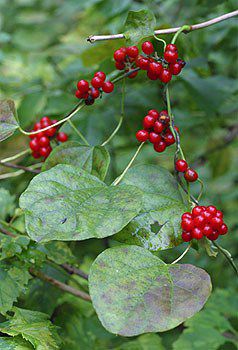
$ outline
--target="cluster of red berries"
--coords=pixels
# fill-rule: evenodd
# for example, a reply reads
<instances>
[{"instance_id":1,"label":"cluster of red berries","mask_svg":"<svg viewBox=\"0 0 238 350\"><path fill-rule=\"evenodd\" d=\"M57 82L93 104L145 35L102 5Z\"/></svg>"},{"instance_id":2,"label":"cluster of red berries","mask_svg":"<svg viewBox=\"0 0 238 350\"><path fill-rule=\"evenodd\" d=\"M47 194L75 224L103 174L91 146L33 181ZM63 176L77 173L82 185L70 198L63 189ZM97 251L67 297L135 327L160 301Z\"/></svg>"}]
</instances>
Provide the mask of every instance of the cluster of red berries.
<instances>
[{"instance_id":1,"label":"cluster of red berries","mask_svg":"<svg viewBox=\"0 0 238 350\"><path fill-rule=\"evenodd\" d=\"M183 241L188 242L193 239L200 240L205 236L212 241L217 239L219 235L225 235L228 231L227 225L223 221L223 213L214 206L210 205L211 206L195 206L192 211L192 213L187 212L182 215L181 219L182 237Z\"/></svg>"},{"instance_id":2,"label":"cluster of red berries","mask_svg":"<svg viewBox=\"0 0 238 350\"><path fill-rule=\"evenodd\" d=\"M113 83L109 81L105 81L106 79L106 75L103 71L99 71L94 74L94 76L91 81L91 88L88 81L84 80L82 80L78 81L77 86L77 90L75 94L75 96L79 99L84 99L86 105L92 105L97 98L101 95L102 91L106 93L110 93L112 92L114 88L114 84Z\"/></svg>"},{"instance_id":3,"label":"cluster of red berries","mask_svg":"<svg viewBox=\"0 0 238 350\"><path fill-rule=\"evenodd\" d=\"M134 78L139 72L133 70L137 67L142 70L146 70L148 78L152 80L160 80L164 83L168 83L172 79L172 75L178 75L186 64L183 60L178 58L178 50L175 44L168 44L165 49L164 57L158 57L157 53L155 52L153 44L149 41L147 41L142 44L142 50L145 55L139 55L139 50L137 46L122 47L115 51L114 54L115 65L118 70L124 70L128 72L132 71L132 73L127 76L130 78Z\"/></svg>"},{"instance_id":4,"label":"cluster of red berries","mask_svg":"<svg viewBox=\"0 0 238 350\"><path fill-rule=\"evenodd\" d=\"M57 132L57 128L56 127L52 127L45 131L42 131L36 134L32 135L29 136L31 140L29 143L30 148L32 151L32 156L36 159L43 157L46 159L48 157L52 150L51 144L50 143L52 139L56 138L57 141L61 142L65 142L68 140L68 136L66 133L62 132ZM40 122L36 122L32 131L37 131L50 126L51 125L55 124L58 120L52 120L48 117L46 116L42 118L41 118Z\"/></svg>"},{"instance_id":5,"label":"cluster of red berries","mask_svg":"<svg viewBox=\"0 0 238 350\"><path fill-rule=\"evenodd\" d=\"M143 125L144 129L140 130L136 133L136 137L139 142L144 142L148 140L154 145L154 150L157 152L162 152L169 146L175 143L175 139L170 129L170 119L166 110L162 110L161 113L154 109L148 111L148 115L145 116L143 120ZM179 132L179 129L175 126L176 131Z\"/></svg>"},{"instance_id":6,"label":"cluster of red berries","mask_svg":"<svg viewBox=\"0 0 238 350\"><path fill-rule=\"evenodd\" d=\"M196 171L188 166L187 162L185 160L181 159L180 159L176 161L175 166L175 167L178 172L182 172L184 173L184 177L187 182L193 182L197 180L198 179L198 175Z\"/></svg>"}]
</instances>

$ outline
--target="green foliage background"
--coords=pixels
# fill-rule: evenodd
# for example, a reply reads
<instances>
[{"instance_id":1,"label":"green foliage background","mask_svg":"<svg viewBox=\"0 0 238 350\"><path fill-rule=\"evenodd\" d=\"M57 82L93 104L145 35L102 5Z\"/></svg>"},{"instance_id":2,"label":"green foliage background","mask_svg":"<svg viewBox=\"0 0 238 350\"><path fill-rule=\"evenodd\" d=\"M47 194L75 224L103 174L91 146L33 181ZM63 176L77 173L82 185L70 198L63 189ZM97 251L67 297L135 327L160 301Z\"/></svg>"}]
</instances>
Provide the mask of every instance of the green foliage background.
<instances>
[{"instance_id":1,"label":"green foliage background","mask_svg":"<svg viewBox=\"0 0 238 350\"><path fill-rule=\"evenodd\" d=\"M196 23L236 9L236 1L202 0L183 1L175 0L156 1L108 0L69 1L53 0L0 0L0 98L13 98L16 102L22 127L30 129L33 123L43 115L62 117L75 106L74 89L77 79L90 79L95 71L101 69L108 73L114 71L113 50L123 45L122 41L107 41L91 44L85 40L91 34L121 33L128 10L150 9L155 13L158 27L168 27ZM237 259L238 234L237 212L238 194L238 174L237 139L221 148L220 144L226 143L232 127L238 123L237 113L238 109L237 98L237 30L234 18L214 26L185 35L181 35L178 41L180 55L188 63L181 76L174 78L171 87L172 105L186 155L191 164L195 163L198 171L205 183L204 204L214 204L222 210L230 230L228 235L222 238L221 244ZM144 349L228 349L236 349L235 330L238 324L233 305L237 284L232 270L222 256L209 257L202 250L197 253L193 250L182 260L204 268L210 273L215 291L204 310L180 327L158 335L144 335L131 340L111 335L102 328L91 306L70 295L63 295L57 289L37 280L32 280L30 289L21 301L21 307L46 313L61 329L59 333L64 341L63 349ZM120 131L110 144L109 151L112 159L106 183L110 183L124 168L137 146L135 131L140 127L142 118L149 108L163 109L159 83L148 81L141 71L136 80L126 82L126 119ZM113 93L80 112L73 120L93 146L99 144L106 139L118 122L120 114L120 86L118 85ZM99 252L106 248L98 241L91 240L72 244L71 249L86 271ZM148 144L139 156L137 162L163 165L172 171L173 165L173 148L158 156ZM1 159L27 148L28 138L19 134L1 143ZM14 179L1 181L1 186L18 198L28 184L32 176L24 174ZM167 262L171 262L185 248L181 246L173 250L168 250L157 254ZM13 198L6 198L7 206L3 211L0 207L0 215L12 214ZM78 140L71 129L66 125L61 129L70 134L70 140ZM193 194L198 194L200 188L192 184ZM22 341L22 349L31 349L30 345ZM58 273L47 266L49 275ZM21 349L12 343L8 349ZM24 164L32 164L32 159L28 157ZM169 42L171 36L167 35L163 38ZM1 173L5 172L6 168L1 167ZM66 277L58 272L61 279ZM1 192L1 202L5 192ZM19 220L18 228L23 224Z\"/></svg>"}]
</instances>

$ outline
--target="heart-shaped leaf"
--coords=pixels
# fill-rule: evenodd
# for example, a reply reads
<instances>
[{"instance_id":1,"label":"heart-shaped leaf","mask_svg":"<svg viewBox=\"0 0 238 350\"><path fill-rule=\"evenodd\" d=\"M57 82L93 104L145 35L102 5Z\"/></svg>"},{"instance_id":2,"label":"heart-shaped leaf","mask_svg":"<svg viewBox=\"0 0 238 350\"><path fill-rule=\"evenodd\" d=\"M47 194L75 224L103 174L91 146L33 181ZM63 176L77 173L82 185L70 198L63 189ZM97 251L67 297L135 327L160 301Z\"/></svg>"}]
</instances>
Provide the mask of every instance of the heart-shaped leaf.
<instances>
[{"instance_id":1,"label":"heart-shaped leaf","mask_svg":"<svg viewBox=\"0 0 238 350\"><path fill-rule=\"evenodd\" d=\"M10 100L3 100L1 101L0 102L0 141L2 141L11 136L18 127L18 124L16 118L16 113L14 101Z\"/></svg>"},{"instance_id":2,"label":"heart-shaped leaf","mask_svg":"<svg viewBox=\"0 0 238 350\"><path fill-rule=\"evenodd\" d=\"M124 184L130 185L132 184L140 189L143 193L143 206L139 215L135 218L119 233L115 237L118 241L130 244L142 245L147 249L155 251L158 250L171 248L181 243L181 227L180 229L181 216L188 208L184 204L176 182L172 175L167 169L154 165L145 165L141 164L129 169L122 182Z\"/></svg>"},{"instance_id":3,"label":"heart-shaped leaf","mask_svg":"<svg viewBox=\"0 0 238 350\"><path fill-rule=\"evenodd\" d=\"M134 11L129 11L126 21L124 26L125 30L124 34L127 40L131 43L136 44L142 39L149 36L153 36L155 27L156 25L156 20L154 15L151 11L147 9L142 9L144 10Z\"/></svg>"},{"instance_id":4,"label":"heart-shaped leaf","mask_svg":"<svg viewBox=\"0 0 238 350\"><path fill-rule=\"evenodd\" d=\"M124 336L133 336L144 333L151 332L162 332L174 328L196 313L202 308L210 294L211 290L211 283L209 275L203 270L192 265L187 264L181 265L180 264L168 265L147 250L137 246L118 246L106 250L97 257L90 270L89 281L90 294L92 298L93 305L103 326L110 332Z\"/></svg>"},{"instance_id":5,"label":"heart-shaped leaf","mask_svg":"<svg viewBox=\"0 0 238 350\"><path fill-rule=\"evenodd\" d=\"M53 167L58 164L65 164L74 165L85 170L103 180L105 178L110 162L110 157L108 152L105 147L99 146L90 146L82 145L78 142L70 141L55 148L45 162L43 166L43 170L47 170Z\"/></svg>"},{"instance_id":6,"label":"heart-shaped leaf","mask_svg":"<svg viewBox=\"0 0 238 350\"><path fill-rule=\"evenodd\" d=\"M141 191L133 186L108 186L97 178L91 175L83 170L73 166L67 165L58 165L53 168L38 175L33 178L25 192L21 195L20 202L21 208L25 210L26 218L26 229L30 237L37 241L64 240L82 240L90 238L100 238L110 236L121 230L126 225L138 214L141 208Z\"/></svg>"}]
</instances>

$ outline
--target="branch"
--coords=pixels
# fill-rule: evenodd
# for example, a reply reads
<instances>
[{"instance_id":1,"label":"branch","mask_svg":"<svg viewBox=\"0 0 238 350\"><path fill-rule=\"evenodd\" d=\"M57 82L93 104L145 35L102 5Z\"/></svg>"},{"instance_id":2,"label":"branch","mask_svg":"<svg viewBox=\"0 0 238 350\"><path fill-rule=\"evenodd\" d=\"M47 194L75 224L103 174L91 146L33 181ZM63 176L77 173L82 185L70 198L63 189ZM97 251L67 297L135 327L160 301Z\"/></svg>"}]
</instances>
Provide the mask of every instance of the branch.
<instances>
[{"instance_id":1,"label":"branch","mask_svg":"<svg viewBox=\"0 0 238 350\"><path fill-rule=\"evenodd\" d=\"M16 235L8 231L3 228L0 228L0 232L2 232L4 234L14 238L16 237Z\"/></svg>"},{"instance_id":2,"label":"branch","mask_svg":"<svg viewBox=\"0 0 238 350\"><path fill-rule=\"evenodd\" d=\"M86 280L88 280L88 275L81 270L75 267L68 264L62 264L61 267L69 273L71 274L75 274L85 279Z\"/></svg>"},{"instance_id":3,"label":"branch","mask_svg":"<svg viewBox=\"0 0 238 350\"><path fill-rule=\"evenodd\" d=\"M8 162L1 162L0 164L3 166L12 168L16 169L20 169L26 171L24 172L29 172L37 174L38 174L42 171L28 167L23 166L15 164Z\"/></svg>"},{"instance_id":4,"label":"branch","mask_svg":"<svg viewBox=\"0 0 238 350\"><path fill-rule=\"evenodd\" d=\"M184 31L184 33L188 33L188 32L208 27L209 26L236 16L238 15L238 10L231 12L201 23L190 25L190 30L188 31ZM108 40L123 39L125 38L124 34L116 34L112 35L92 35L87 38L87 41L91 43L98 41ZM176 27L172 28L155 30L154 33L155 35L164 34L176 33L181 27Z\"/></svg>"},{"instance_id":5,"label":"branch","mask_svg":"<svg viewBox=\"0 0 238 350\"><path fill-rule=\"evenodd\" d=\"M31 270L29 270L32 276L36 277L51 284L65 292L67 292L80 298L87 301L91 301L91 299L90 295L86 293L59 281L43 273L32 268L29 269Z\"/></svg>"}]
</instances>

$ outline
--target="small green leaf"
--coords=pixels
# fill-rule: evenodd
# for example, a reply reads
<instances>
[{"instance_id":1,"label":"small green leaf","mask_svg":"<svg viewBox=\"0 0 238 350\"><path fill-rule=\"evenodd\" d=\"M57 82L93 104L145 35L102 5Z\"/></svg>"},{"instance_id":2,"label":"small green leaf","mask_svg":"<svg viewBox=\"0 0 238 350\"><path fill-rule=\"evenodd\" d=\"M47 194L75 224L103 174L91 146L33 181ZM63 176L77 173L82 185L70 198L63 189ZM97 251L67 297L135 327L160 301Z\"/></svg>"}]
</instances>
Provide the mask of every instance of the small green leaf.
<instances>
[{"instance_id":1,"label":"small green leaf","mask_svg":"<svg viewBox=\"0 0 238 350\"><path fill-rule=\"evenodd\" d=\"M3 188L0 188L0 219L5 220L9 214L9 216L12 216L14 212L15 206L14 201L15 203L15 196L12 196L9 191Z\"/></svg>"},{"instance_id":2,"label":"small green leaf","mask_svg":"<svg viewBox=\"0 0 238 350\"><path fill-rule=\"evenodd\" d=\"M82 240L90 238L101 238L113 235L119 231L129 223L139 212L141 208L141 191L133 186L121 185L123 186L108 186L96 177L91 175L83 170L70 165L59 165L34 177L27 189L21 196L20 201L21 208L25 210L26 218L26 228L27 232L31 238L37 241L64 240Z\"/></svg>"},{"instance_id":3,"label":"small green leaf","mask_svg":"<svg viewBox=\"0 0 238 350\"><path fill-rule=\"evenodd\" d=\"M25 236L21 235L23 236L12 237L8 236L4 236L1 240L0 243L1 251L0 256L0 260L2 260L15 256L16 254L20 254L23 250L23 249L27 249L28 243L29 245L30 240L28 236Z\"/></svg>"},{"instance_id":4,"label":"small green leaf","mask_svg":"<svg viewBox=\"0 0 238 350\"><path fill-rule=\"evenodd\" d=\"M44 350L58 350L60 341L59 342L59 337L56 331L56 327L48 320L48 315L37 311L32 311L18 308L14 307L14 316L9 318L9 320L5 322L0 324L0 330L1 332L12 336L16 336L20 335L27 340L32 344L34 348Z\"/></svg>"},{"instance_id":5,"label":"small green leaf","mask_svg":"<svg viewBox=\"0 0 238 350\"><path fill-rule=\"evenodd\" d=\"M55 148L45 162L42 169L47 170L53 167L58 164L65 164L74 165L87 171L93 175L98 177L99 179L104 180L110 163L110 156L108 152L105 147L99 146L90 146L82 145L78 142L70 141Z\"/></svg>"},{"instance_id":6,"label":"small green leaf","mask_svg":"<svg viewBox=\"0 0 238 350\"><path fill-rule=\"evenodd\" d=\"M0 349L3 350L33 350L33 348L31 344L23 339L22 337L18 336L16 337L11 337L13 338L5 337L0 337Z\"/></svg>"},{"instance_id":7,"label":"small green leaf","mask_svg":"<svg viewBox=\"0 0 238 350\"><path fill-rule=\"evenodd\" d=\"M165 350L164 346L162 345L162 341L160 337L156 334L146 334L139 336L137 339L132 341L126 342L120 346L115 349L116 350Z\"/></svg>"},{"instance_id":8,"label":"small green leaf","mask_svg":"<svg viewBox=\"0 0 238 350\"><path fill-rule=\"evenodd\" d=\"M145 165L141 164L131 168L124 177L122 184L137 186L143 193L143 206L140 214L131 221L122 231L115 235L115 239L123 243L140 245L150 250L154 251L171 248L181 243L181 227L180 229L181 216L187 209L183 202L176 182L174 178L168 170L156 165Z\"/></svg>"},{"instance_id":9,"label":"small green leaf","mask_svg":"<svg viewBox=\"0 0 238 350\"><path fill-rule=\"evenodd\" d=\"M4 100L0 101L0 141L2 141L6 139L11 136L18 127L18 124L16 118L16 114L15 105L13 100Z\"/></svg>"},{"instance_id":10,"label":"small green leaf","mask_svg":"<svg viewBox=\"0 0 238 350\"><path fill-rule=\"evenodd\" d=\"M47 255L48 259L52 260L58 264L69 263L74 263L76 258L74 256L71 250L67 244L68 243L57 241L53 241L45 244L41 248L42 251Z\"/></svg>"},{"instance_id":11,"label":"small green leaf","mask_svg":"<svg viewBox=\"0 0 238 350\"><path fill-rule=\"evenodd\" d=\"M194 266L188 264L180 265L181 264L167 265L147 250L137 246L118 246L106 250L98 256L91 268L89 278L89 288L92 299L93 305L103 326L110 332L124 336L133 336L149 332L162 332L174 328L196 313L202 308L210 294L211 290L211 283L209 275L203 270Z\"/></svg>"},{"instance_id":12,"label":"small green leaf","mask_svg":"<svg viewBox=\"0 0 238 350\"><path fill-rule=\"evenodd\" d=\"M145 10L133 11L129 11L125 24L124 28L125 28L124 34L127 40L131 43L135 44L137 43L144 38L149 36L153 36L155 27L156 25L156 20L154 14L150 10L144 9Z\"/></svg>"}]
</instances>

